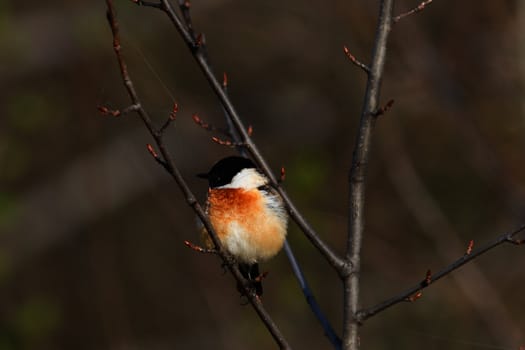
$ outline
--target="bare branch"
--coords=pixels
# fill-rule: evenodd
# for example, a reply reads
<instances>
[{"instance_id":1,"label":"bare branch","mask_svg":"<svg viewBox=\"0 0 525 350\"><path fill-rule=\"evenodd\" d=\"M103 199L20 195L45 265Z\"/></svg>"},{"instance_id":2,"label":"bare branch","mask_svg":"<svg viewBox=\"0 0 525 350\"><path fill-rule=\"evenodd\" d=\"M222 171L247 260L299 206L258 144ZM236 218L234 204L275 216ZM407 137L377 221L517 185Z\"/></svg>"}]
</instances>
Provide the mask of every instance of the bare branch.
<instances>
[{"instance_id":1,"label":"bare branch","mask_svg":"<svg viewBox=\"0 0 525 350\"><path fill-rule=\"evenodd\" d=\"M433 0L428 0L421 2L419 5L409 11L406 12L394 17L393 19L393 23L395 24L402 19L406 17L417 13L425 9L425 7L431 3L432 3Z\"/></svg>"},{"instance_id":2,"label":"bare branch","mask_svg":"<svg viewBox=\"0 0 525 350\"><path fill-rule=\"evenodd\" d=\"M360 320L356 317L359 305L360 282L359 278L361 249L364 230L365 178L372 138L372 133L376 118L372 115L378 110L380 90L386 56L387 42L392 22L393 0L383 0L380 5L379 18L376 32L376 36L368 78L361 118L353 152L349 181L350 190L349 197L349 219L347 248L345 257L348 268L341 275L344 284L343 327L343 349L357 350L359 346L358 331Z\"/></svg>"},{"instance_id":3,"label":"bare branch","mask_svg":"<svg viewBox=\"0 0 525 350\"><path fill-rule=\"evenodd\" d=\"M477 249L472 250L470 254L465 254L449 265L444 268L436 274L432 275L430 279L426 278L417 284L405 291L372 307L361 310L357 313L357 317L360 323L361 322L405 300L411 296L441 279L466 264L472 261L481 255L495 248L504 243L513 243L521 240L516 240L515 236L525 230L525 225L523 225L511 232L503 234L492 241Z\"/></svg>"},{"instance_id":4,"label":"bare branch","mask_svg":"<svg viewBox=\"0 0 525 350\"><path fill-rule=\"evenodd\" d=\"M228 131L223 129L217 128L213 125L207 122L200 118L198 114L193 114L192 117L193 121L199 126L205 130L208 131L213 132L211 131L216 131L222 134L227 137L231 137Z\"/></svg>"},{"instance_id":5,"label":"bare branch","mask_svg":"<svg viewBox=\"0 0 525 350\"><path fill-rule=\"evenodd\" d=\"M178 104L176 103L174 103L173 108L169 116L159 131L162 134L166 130L173 121L175 121L178 110Z\"/></svg>"},{"instance_id":6,"label":"bare branch","mask_svg":"<svg viewBox=\"0 0 525 350\"><path fill-rule=\"evenodd\" d=\"M286 340L263 306L260 300L250 288L247 281L244 279L233 259L223 248L204 210L197 200L176 166L164 143L163 136L161 132L155 129L150 118L141 105L132 81L129 75L125 61L121 51L120 38L118 24L116 19L114 6L112 0L106 0L108 21L112 31L114 51L120 68L121 76L129 96L133 104L140 106L137 110L137 112L155 141L160 153L163 157L164 167L173 178L184 195L187 202L198 216L213 242L217 251L223 262L242 288L243 292L246 296L256 312L281 349L286 349L290 348ZM158 162L160 157L151 145L147 148ZM143 5L149 5L142 2Z\"/></svg>"},{"instance_id":7,"label":"bare branch","mask_svg":"<svg viewBox=\"0 0 525 350\"><path fill-rule=\"evenodd\" d=\"M237 147L242 147L246 145L243 143L239 143L233 142L229 140L224 140L217 137L212 137L212 141L220 145L226 146L234 148Z\"/></svg>"}]
</instances>

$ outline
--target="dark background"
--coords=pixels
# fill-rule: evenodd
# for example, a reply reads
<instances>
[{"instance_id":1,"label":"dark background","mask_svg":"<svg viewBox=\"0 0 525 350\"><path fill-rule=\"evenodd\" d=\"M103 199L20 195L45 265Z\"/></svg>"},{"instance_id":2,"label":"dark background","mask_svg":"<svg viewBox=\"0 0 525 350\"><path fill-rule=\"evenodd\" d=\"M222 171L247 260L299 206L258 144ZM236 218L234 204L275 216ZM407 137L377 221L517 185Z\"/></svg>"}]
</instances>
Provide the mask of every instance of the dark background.
<instances>
[{"instance_id":1,"label":"dark background","mask_svg":"<svg viewBox=\"0 0 525 350\"><path fill-rule=\"evenodd\" d=\"M250 306L243 306L231 276L224 274L217 257L200 255L183 246L185 238L198 242L194 214L185 204L176 185L151 158L144 145L153 142L136 115L114 118L99 115L97 105L122 108L129 104L114 57L103 1L2 1L0 9L0 349L266 349L276 347ZM395 105L377 124L369 171L362 273L362 305L368 307L408 287L462 255L470 239L480 244L524 222L525 185L524 146L525 5L520 1L435 1L423 12L399 22L391 35L382 92L383 103L394 98ZM192 12L196 29L205 33L215 74L229 73L230 95L246 124L254 126L254 139L276 172L284 165L287 170L286 190L314 227L331 246L342 253L346 238L347 178L366 77L343 55L343 44L364 63L370 58L378 9L378 1L192 1ZM367 322L360 337L363 349L518 349L525 341L525 251L520 247L503 245L423 292L423 297L414 304L400 304ZM121 24L124 50L132 77L146 107L159 126L169 114L174 99L181 107L176 121L166 134L168 145L184 175L202 200L207 185L193 176L233 151L210 141L211 136L191 121L193 112L217 126L224 125L221 108L180 38L161 11L136 6L130 1L116 1ZM264 304L295 349L329 349L329 343L306 305L283 252L262 267L266 272ZM288 236L317 298L338 331L341 323L341 282L292 223ZM395 12L401 14L419 1L398 1Z\"/></svg>"}]
</instances>

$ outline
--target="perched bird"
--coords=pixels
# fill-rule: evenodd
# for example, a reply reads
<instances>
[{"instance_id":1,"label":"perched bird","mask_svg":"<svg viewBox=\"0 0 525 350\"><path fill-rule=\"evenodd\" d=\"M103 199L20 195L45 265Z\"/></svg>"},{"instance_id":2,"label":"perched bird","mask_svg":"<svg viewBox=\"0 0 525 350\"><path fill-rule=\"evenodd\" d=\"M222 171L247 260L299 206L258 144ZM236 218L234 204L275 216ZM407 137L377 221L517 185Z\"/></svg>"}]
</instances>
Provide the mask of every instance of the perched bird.
<instances>
[{"instance_id":1,"label":"perched bird","mask_svg":"<svg viewBox=\"0 0 525 350\"><path fill-rule=\"evenodd\" d=\"M218 161L208 173L197 175L208 180L209 186L206 204L206 212L215 231L222 245L237 261L242 275L251 282L257 295L262 295L262 288L258 264L274 256L281 250L286 236L288 216L281 197L274 188L270 186L269 180L255 165L250 159L236 156L231 156ZM207 248L213 248L213 243L207 232L203 227L202 232L203 241Z\"/></svg>"}]
</instances>

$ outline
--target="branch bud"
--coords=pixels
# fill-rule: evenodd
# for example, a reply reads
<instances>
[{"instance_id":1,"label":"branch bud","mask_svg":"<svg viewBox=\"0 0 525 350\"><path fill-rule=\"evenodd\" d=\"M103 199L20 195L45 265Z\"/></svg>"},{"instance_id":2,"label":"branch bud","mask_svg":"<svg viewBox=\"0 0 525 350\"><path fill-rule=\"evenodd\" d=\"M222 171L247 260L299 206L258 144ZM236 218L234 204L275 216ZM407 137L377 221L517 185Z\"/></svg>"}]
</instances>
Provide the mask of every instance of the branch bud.
<instances>
[{"instance_id":1,"label":"branch bud","mask_svg":"<svg viewBox=\"0 0 525 350\"><path fill-rule=\"evenodd\" d=\"M158 160L159 158L159 157L155 150L151 144L147 144L147 148L149 152L154 158Z\"/></svg>"},{"instance_id":2,"label":"branch bud","mask_svg":"<svg viewBox=\"0 0 525 350\"><path fill-rule=\"evenodd\" d=\"M468 255L470 255L474 246L474 240L470 240L465 254Z\"/></svg>"}]
</instances>

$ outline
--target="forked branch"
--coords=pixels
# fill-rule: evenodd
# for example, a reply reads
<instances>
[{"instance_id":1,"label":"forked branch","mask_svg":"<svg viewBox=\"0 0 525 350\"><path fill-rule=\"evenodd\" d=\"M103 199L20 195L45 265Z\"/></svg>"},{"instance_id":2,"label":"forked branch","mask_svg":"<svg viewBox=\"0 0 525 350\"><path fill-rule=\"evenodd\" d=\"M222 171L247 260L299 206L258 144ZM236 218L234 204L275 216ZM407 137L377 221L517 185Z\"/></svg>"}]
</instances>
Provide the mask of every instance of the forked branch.
<instances>
[{"instance_id":1,"label":"forked branch","mask_svg":"<svg viewBox=\"0 0 525 350\"><path fill-rule=\"evenodd\" d=\"M274 339L281 349L289 349L290 347L284 337L263 306L259 298L250 289L246 281L242 276L232 257L224 250L206 214L187 184L166 147L163 138L163 131L169 123L168 121L159 130L155 127L151 119L143 107L141 103L130 76L122 52L118 23L116 17L114 5L112 0L106 0L107 10L107 18L112 31L113 39L113 45L117 61L119 65L121 76L129 96L135 109L153 138L159 150L159 155L151 146L147 147L150 152L158 162L162 164L166 170L173 178L184 195L187 202L192 208L197 215L208 232L216 248L217 254L222 258L223 262L242 288L250 303ZM174 109L168 120L172 120L176 112L175 106ZM142 3L145 5L152 5L152 3Z\"/></svg>"},{"instance_id":2,"label":"forked branch","mask_svg":"<svg viewBox=\"0 0 525 350\"><path fill-rule=\"evenodd\" d=\"M364 231L365 187L366 172L372 141L372 134L376 119L376 114L379 109L380 90L386 56L387 43L392 23L393 0L383 0L381 2L374 46L371 62L368 73L366 91L357 135L354 147L349 176L349 192L348 238L345 258L348 270L341 274L344 287L343 294L344 298L343 313L343 349L355 350L359 348L358 330L360 325L356 316L359 306L361 249Z\"/></svg>"}]
</instances>

